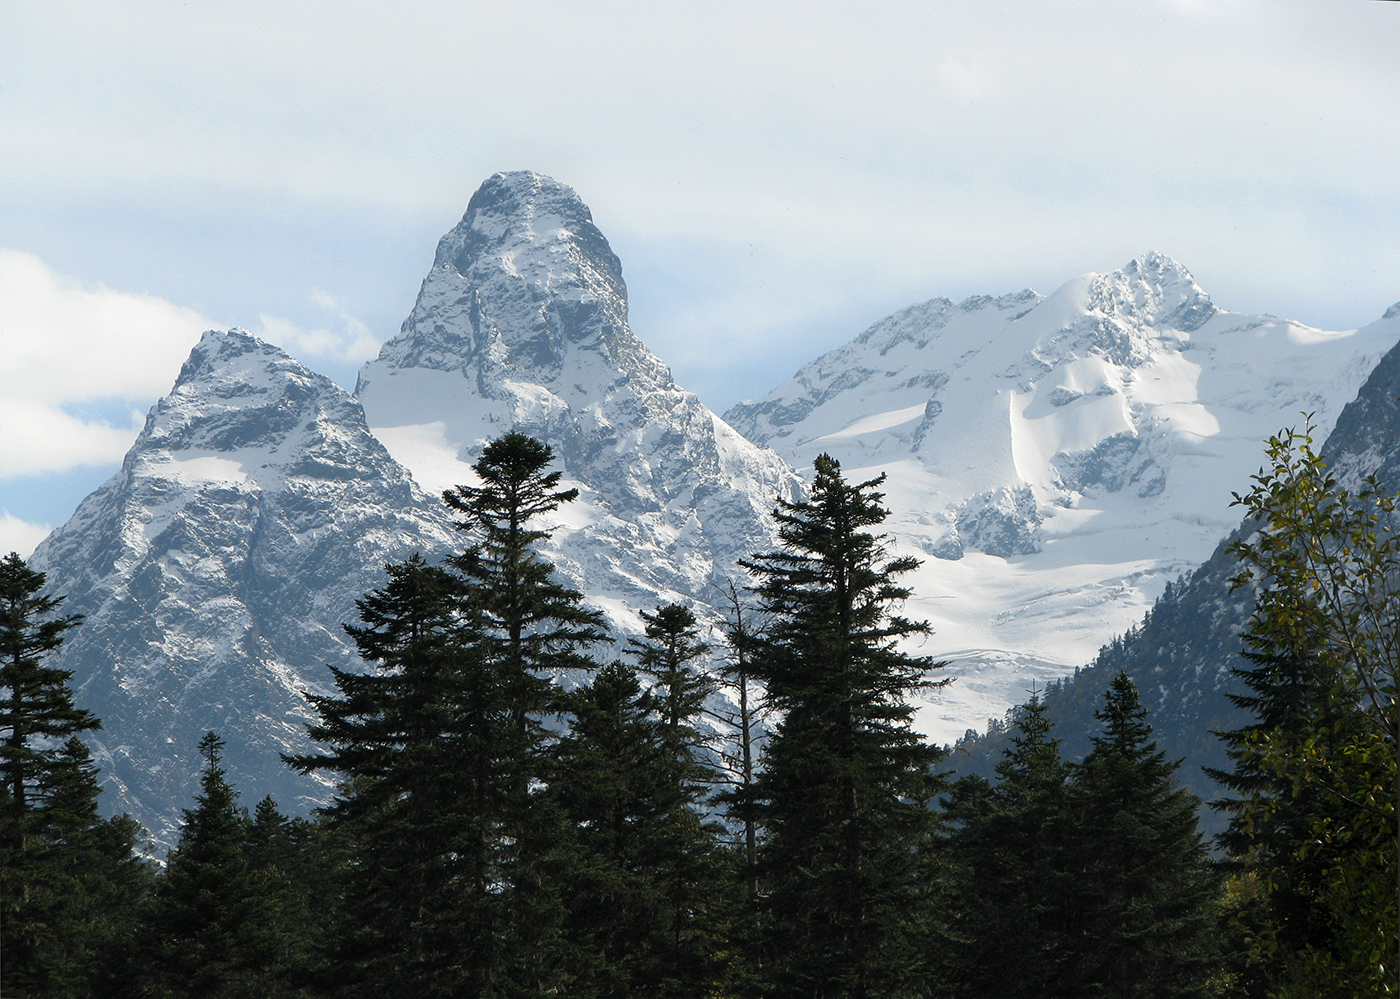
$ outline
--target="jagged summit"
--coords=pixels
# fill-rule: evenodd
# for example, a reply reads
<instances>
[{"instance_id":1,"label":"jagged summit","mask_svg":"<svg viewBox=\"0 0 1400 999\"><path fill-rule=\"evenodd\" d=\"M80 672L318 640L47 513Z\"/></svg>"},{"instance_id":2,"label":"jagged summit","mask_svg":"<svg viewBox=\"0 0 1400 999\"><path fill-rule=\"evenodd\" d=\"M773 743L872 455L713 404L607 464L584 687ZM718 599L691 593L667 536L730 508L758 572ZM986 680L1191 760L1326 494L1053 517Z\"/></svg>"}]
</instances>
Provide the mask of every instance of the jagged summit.
<instances>
[{"instance_id":1,"label":"jagged summit","mask_svg":"<svg viewBox=\"0 0 1400 999\"><path fill-rule=\"evenodd\" d=\"M524 171L492 175L474 194L461 221L439 241L433 267L399 336L384 347L379 358L397 366L455 370L474 364L486 392L500 398L504 381L556 383L569 363L571 349L592 352L646 389L675 390L670 370L638 341L628 326L626 289L620 261L592 220L591 212L572 188L539 174Z\"/></svg>"},{"instance_id":2,"label":"jagged summit","mask_svg":"<svg viewBox=\"0 0 1400 999\"><path fill-rule=\"evenodd\" d=\"M310 712L303 691L327 689L327 663L353 668L359 660L341 625L357 619L354 599L383 584L383 565L419 550L439 557L455 543L437 510L368 430L360 405L340 387L245 331L207 332L191 353L170 393L154 406L118 473L83 501L73 517L40 545L32 559L54 593L67 594L65 609L87 617L58 653L57 665L73 671L78 702L95 709L104 726L89 739L110 790L103 807L130 811L166 846L196 788L199 736L214 729L226 740L228 767L248 803L270 793L287 807L300 808L325 796L326 788L287 769L277 753L303 750Z\"/></svg>"},{"instance_id":3,"label":"jagged summit","mask_svg":"<svg viewBox=\"0 0 1400 999\"><path fill-rule=\"evenodd\" d=\"M1174 329L1189 332L1199 328L1217 311L1210 298L1186 268L1174 259L1156 251L1151 251L1132 260L1118 270L1093 277L1089 284L1088 309L1105 316L1118 316L1162 329Z\"/></svg>"},{"instance_id":4,"label":"jagged summit","mask_svg":"<svg viewBox=\"0 0 1400 999\"><path fill-rule=\"evenodd\" d=\"M768 514L777 495L794 496L798 480L776 455L743 439L674 381L669 370L630 330L621 266L573 189L535 173L495 174L475 193L461 222L441 240L433 266L401 331L360 374L357 391L376 433L426 488L437 491L471 479L470 465L487 441L515 428L549 442L582 498L562 520L552 553L561 569L599 598L622 628L636 625L635 611L663 599L710 600L715 583L733 571L737 560L772 542Z\"/></svg>"}]
</instances>

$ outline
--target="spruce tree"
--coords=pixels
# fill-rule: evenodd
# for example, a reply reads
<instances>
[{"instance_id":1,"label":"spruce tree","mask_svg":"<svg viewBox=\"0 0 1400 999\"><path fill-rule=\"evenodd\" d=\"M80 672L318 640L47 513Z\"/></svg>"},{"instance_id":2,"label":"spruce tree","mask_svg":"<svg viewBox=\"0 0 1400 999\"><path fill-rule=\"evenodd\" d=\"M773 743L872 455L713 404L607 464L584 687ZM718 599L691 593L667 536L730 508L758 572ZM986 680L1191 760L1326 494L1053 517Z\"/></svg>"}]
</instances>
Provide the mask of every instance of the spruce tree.
<instances>
[{"instance_id":1,"label":"spruce tree","mask_svg":"<svg viewBox=\"0 0 1400 999\"><path fill-rule=\"evenodd\" d=\"M506 761L502 840L511 845L500 876L510 898L504 959L512 970L512 987L531 995L555 989L563 958L556 947L564 908L550 871L561 863L558 840L561 830L550 821L551 812L534 806L544 782L548 736L541 723L553 700L553 676L585 674L595 666L586 649L607 640L600 613L584 607L582 594L559 581L550 562L538 550L551 533L542 519L578 496L577 489L558 489L561 471L548 471L554 455L549 445L514 431L488 444L473 468L481 485L461 485L444 493L444 502L459 516L454 525L469 539L463 553L449 561L463 576L472 613L481 616L485 644L497 673L513 727L498 746Z\"/></svg>"},{"instance_id":2,"label":"spruce tree","mask_svg":"<svg viewBox=\"0 0 1400 999\"><path fill-rule=\"evenodd\" d=\"M150 948L146 970L149 992L164 999L248 999L267 992L263 973L272 962L257 934L267 917L264 902L250 873L245 850L249 822L221 763L222 740L212 731L202 738L198 748L205 761L194 809L185 809L180 838L169 856L149 911L145 936Z\"/></svg>"},{"instance_id":3,"label":"spruce tree","mask_svg":"<svg viewBox=\"0 0 1400 999\"><path fill-rule=\"evenodd\" d=\"M541 994L559 986L563 958L559 943L563 909L558 886L564 828L541 795L547 783L545 718L553 704L552 674L591 667L582 649L604 638L599 616L583 607L581 594L559 583L537 547L549 534L539 521L577 493L556 488L561 473L548 471L550 448L519 433L489 443L474 467L481 485L459 487L443 495L467 540L466 550L443 567L427 565L419 555L389 569L389 585L358 602L363 625L346 627L373 673L333 670L338 696L311 698L322 719L308 731L330 751L289 760L301 770L337 772L342 782L326 819L345 864L342 943L338 953L344 979L332 984L345 995L414 997Z\"/></svg>"},{"instance_id":4,"label":"spruce tree","mask_svg":"<svg viewBox=\"0 0 1400 999\"><path fill-rule=\"evenodd\" d=\"M735 711L720 716L720 720L735 729L736 754L723 756L728 789L717 796L717 802L728 810L728 818L742 826L741 856L739 867L749 904L750 916L760 894L756 863L759 858L759 837L753 811L753 783L756 777L755 736L760 723L753 673L753 661L760 637L760 628L753 623L754 611L744 604L737 585L730 583L724 594L728 612L720 626L729 650L727 659L721 669L728 687L735 693Z\"/></svg>"},{"instance_id":5,"label":"spruce tree","mask_svg":"<svg viewBox=\"0 0 1400 999\"><path fill-rule=\"evenodd\" d=\"M336 842L344 852L342 927L331 962L339 969L334 987L345 995L428 997L487 991L499 971L502 899L494 889L501 879L502 827L514 759L508 754L516 730L498 666L459 577L416 556L387 568L389 584L357 601L364 624L347 627L363 658L377 668L369 674L332 669L339 696L311 697L322 719L307 731L330 752L288 760L302 771L328 770L341 776L338 793L326 816Z\"/></svg>"},{"instance_id":6,"label":"spruce tree","mask_svg":"<svg viewBox=\"0 0 1400 999\"><path fill-rule=\"evenodd\" d=\"M14 551L0 561L0 776L5 791L6 829L10 847L18 849L22 817L43 806L51 790L47 785L68 737L101 727L98 718L74 705L67 685L72 672L44 664L44 660L62 645L64 633L79 623L81 616L57 614L63 598L41 594L45 575L30 569Z\"/></svg>"},{"instance_id":7,"label":"spruce tree","mask_svg":"<svg viewBox=\"0 0 1400 999\"><path fill-rule=\"evenodd\" d=\"M994 785L977 776L958 781L948 807L956 829L949 843L958 868L955 937L948 975L953 994L968 999L990 996L1008 999L1048 999L1075 994L1064 989L1070 949L1073 878L1067 843L1073 819L1069 804L1068 783L1072 769L1063 759L1042 701L1036 696L1015 713L1011 741L996 769L1000 781Z\"/></svg>"},{"instance_id":8,"label":"spruce tree","mask_svg":"<svg viewBox=\"0 0 1400 999\"><path fill-rule=\"evenodd\" d=\"M75 706L68 685L71 672L47 665L45 659L60 648L64 634L81 620L58 612L63 599L42 594L45 576L29 568L15 552L0 560L0 951L7 994L41 996L86 996L103 994L133 936L135 909L148 887L149 868L132 853L142 832L126 815L104 821L97 815L98 782L89 751L76 735L101 727L97 717Z\"/></svg>"},{"instance_id":9,"label":"spruce tree","mask_svg":"<svg viewBox=\"0 0 1400 999\"><path fill-rule=\"evenodd\" d=\"M1112 682L1098 716L1105 730L1092 738L1092 749L1074 774L1068 856L1073 880L1069 966L1064 981L1072 995L1152 999L1180 999L1212 995L1211 979L1218 969L1218 879L1198 830L1198 799L1174 784L1177 767L1156 746L1135 686L1121 671Z\"/></svg>"},{"instance_id":10,"label":"spruce tree","mask_svg":"<svg viewBox=\"0 0 1400 999\"><path fill-rule=\"evenodd\" d=\"M655 874L664 883L668 902L667 941L662 962L667 972L658 994L677 996L707 994L719 969L718 960L728 869L719 845L720 826L703 820L701 813L711 795L717 777L706 756L706 740L698 728L707 697L716 689L714 681L699 668L698 661L709 653L709 645L699 639L697 621L691 610L672 603L641 614L645 625L644 638L628 643L641 671L653 678L653 721L661 747L662 809L656 829L658 865Z\"/></svg>"},{"instance_id":11,"label":"spruce tree","mask_svg":"<svg viewBox=\"0 0 1400 999\"><path fill-rule=\"evenodd\" d=\"M248 824L244 850L255 893L261 902L266 920L252 928L253 946L263 957L263 967L259 970L265 996L304 996L324 970L318 966L318 954L324 947L329 922L327 908L333 886L327 875L325 850L315 826L305 818L289 818L280 812L274 799L268 795L258 803Z\"/></svg>"},{"instance_id":12,"label":"spruce tree","mask_svg":"<svg viewBox=\"0 0 1400 999\"><path fill-rule=\"evenodd\" d=\"M754 788L754 811L762 836L760 855L763 978L775 996L897 996L918 994L925 986L932 885L930 844L937 820L927 806L941 786L931 771L941 755L914 732L909 695L932 686L927 675L941 664L900 651L898 641L927 633L929 629L892 611L911 592L896 579L917 566L915 558L887 558L883 539L867 531L886 517L878 488L884 477L852 485L843 480L837 460L823 454L816 461L810 501L780 502L776 513L782 547L743 564L759 579L757 591L771 624L753 668L780 720L766 749L765 768Z\"/></svg>"}]
</instances>

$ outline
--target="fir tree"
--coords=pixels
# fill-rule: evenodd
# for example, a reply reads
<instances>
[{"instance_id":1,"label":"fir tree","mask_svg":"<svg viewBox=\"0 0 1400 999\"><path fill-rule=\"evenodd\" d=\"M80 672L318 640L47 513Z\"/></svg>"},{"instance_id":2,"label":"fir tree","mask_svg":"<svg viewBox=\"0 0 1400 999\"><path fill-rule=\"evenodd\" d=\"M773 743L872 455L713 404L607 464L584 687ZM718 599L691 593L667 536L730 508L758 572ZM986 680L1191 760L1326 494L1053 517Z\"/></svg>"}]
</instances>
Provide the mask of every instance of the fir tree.
<instances>
[{"instance_id":1,"label":"fir tree","mask_svg":"<svg viewBox=\"0 0 1400 999\"><path fill-rule=\"evenodd\" d=\"M358 601L363 625L347 627L363 658L377 667L367 675L332 669L340 697L312 697L322 721L308 729L312 738L329 746L331 752L288 760L303 771L329 770L342 776L339 792L326 817L347 857L344 868L342 930L333 962L341 967L336 987L350 995L433 997L488 989L499 967L501 899L494 889L500 879L502 825L513 760L507 753L516 731L500 673L477 616L470 613L461 579L414 556L404 563L388 566L389 584Z\"/></svg>"},{"instance_id":2,"label":"fir tree","mask_svg":"<svg viewBox=\"0 0 1400 999\"><path fill-rule=\"evenodd\" d=\"M11 849L19 846L22 818L33 810L42 808L50 792L50 776L69 736L101 727L98 718L74 705L67 685L72 672L46 665L43 660L62 645L64 633L81 621L80 616L56 614L64 598L41 595L45 576L29 568L13 551L0 562L0 774L5 792L6 831Z\"/></svg>"},{"instance_id":3,"label":"fir tree","mask_svg":"<svg viewBox=\"0 0 1400 999\"><path fill-rule=\"evenodd\" d=\"M256 932L268 916L248 866L245 849L249 817L239 805L221 762L222 741L211 731L202 738L198 748L205 761L194 809L186 809L179 841L171 852L150 909L146 937L150 947L147 971L150 994L171 999L247 999L267 993L264 973L272 963Z\"/></svg>"},{"instance_id":4,"label":"fir tree","mask_svg":"<svg viewBox=\"0 0 1400 999\"><path fill-rule=\"evenodd\" d=\"M1072 953L1064 983L1072 995L1152 999L1174 999L1212 994L1211 979L1217 970L1218 880L1198 831L1198 799L1174 785L1178 763L1170 763L1157 748L1134 684L1122 671L1112 681L1098 716L1105 730L1091 740L1093 747L1074 775L1068 856L1071 861L1073 910L1066 922L1075 931L1067 943Z\"/></svg>"},{"instance_id":5,"label":"fir tree","mask_svg":"<svg viewBox=\"0 0 1400 999\"><path fill-rule=\"evenodd\" d=\"M1051 736L1052 725L1036 695L1015 714L1010 744L996 768L1000 781L994 786L978 776L958 781L948 807L957 828L950 843L959 869L955 947L949 977L955 995L969 997L995 996L1010 999L1050 999L1073 994L1063 989L1070 950L1072 877L1067 844L1072 819L1067 796L1071 767L1061 759L1059 740Z\"/></svg>"},{"instance_id":6,"label":"fir tree","mask_svg":"<svg viewBox=\"0 0 1400 999\"><path fill-rule=\"evenodd\" d=\"M45 658L59 649L66 631L80 622L78 616L57 614L62 598L41 594L45 579L13 552L0 562L0 872L0 943L6 992L36 996L85 996L102 994L133 934L135 909L148 887L149 870L133 853L141 831L127 816L102 821L97 814L98 783L88 750L76 734L101 727L95 716L73 705L68 671L46 665Z\"/></svg>"},{"instance_id":7,"label":"fir tree","mask_svg":"<svg viewBox=\"0 0 1400 999\"><path fill-rule=\"evenodd\" d=\"M389 585L359 601L363 626L346 626L374 673L333 672L339 696L311 698L322 719L308 731L331 752L289 760L304 771L328 770L341 775L340 791L326 818L345 858L344 921L340 956L346 980L335 985L346 994L414 997L540 994L558 985L563 959L558 943L563 911L557 884L564 830L540 795L547 778L543 719L552 706L551 672L590 667L581 649L603 638L599 616L583 607L580 594L558 583L536 548L549 535L537 522L577 493L556 488L560 474L547 472L551 449L525 435L511 434L488 445L475 467L481 486L461 486L444 496L469 540L466 550L445 568L429 566L418 556L389 569Z\"/></svg>"},{"instance_id":8,"label":"fir tree","mask_svg":"<svg viewBox=\"0 0 1400 999\"><path fill-rule=\"evenodd\" d=\"M465 551L451 562L464 575L473 598L501 647L502 668L507 671L507 693L517 727L524 733L547 706L552 690L546 672L570 669L589 669L593 664L580 650L605 639L601 615L584 607L581 594L556 580L552 566L536 548L550 533L539 525L539 519L578 497L577 489L556 489L562 473L546 471L553 458L551 447L522 433L510 433L487 445L474 468L482 486L459 485L443 494L448 508L462 516L454 525L471 539Z\"/></svg>"},{"instance_id":9,"label":"fir tree","mask_svg":"<svg viewBox=\"0 0 1400 999\"><path fill-rule=\"evenodd\" d=\"M661 698L642 689L635 670L619 662L600 669L592 685L561 696L560 707L572 717L570 732L557 743L549 796L564 812L572 832L565 878L567 918L564 935L569 942L573 996L711 996L722 972L721 922L724 864L714 828L703 822L692 806L698 795L697 785L677 783L675 759Z\"/></svg>"},{"instance_id":10,"label":"fir tree","mask_svg":"<svg viewBox=\"0 0 1400 999\"><path fill-rule=\"evenodd\" d=\"M267 796L258 803L248 825L244 849L254 890L266 915L265 921L252 927L254 948L264 956L264 966L259 970L267 997L304 995L318 975L317 955L324 947L328 921L326 910L332 886L326 875L325 849L314 825L305 818L289 818L280 812L273 797Z\"/></svg>"},{"instance_id":11,"label":"fir tree","mask_svg":"<svg viewBox=\"0 0 1400 999\"><path fill-rule=\"evenodd\" d=\"M641 612L644 625L644 639L629 641L629 649L636 659L639 670L655 680L657 700L667 751L676 761L678 782L708 778L708 768L698 767L697 750L703 741L694 723L701 713L706 699L715 689L714 681L696 667L696 661L709 652L709 646L698 638L698 626L693 611L672 603L658 608L655 613Z\"/></svg>"},{"instance_id":12,"label":"fir tree","mask_svg":"<svg viewBox=\"0 0 1400 999\"><path fill-rule=\"evenodd\" d=\"M722 669L727 684L735 694L736 710L718 719L735 729L738 755L723 757L729 788L717 796L718 803L727 807L730 819L742 825L741 872L751 910L757 901L759 890L757 875L757 830L754 813L755 753L755 731L760 725L755 687L752 681L754 655L760 640L760 632L753 622L753 613L744 603L736 586L731 582L725 592L727 614L720 628L730 651Z\"/></svg>"},{"instance_id":13,"label":"fir tree","mask_svg":"<svg viewBox=\"0 0 1400 999\"><path fill-rule=\"evenodd\" d=\"M470 539L464 551L450 562L463 575L472 612L479 615L513 725L500 748L506 760L503 829L512 849L500 877L508 888L510 925L503 938L515 987L530 995L554 989L563 958L555 946L564 908L548 871L559 863L559 828L550 823L550 811L532 807L546 769L544 752L548 739L540 723L553 701L552 675L587 672L595 666L584 650L607 639L600 614L584 607L581 594L556 579L552 565L537 550L550 533L540 520L577 496L577 489L557 489L562 472L547 470L554 457L549 445L514 431L488 444L473 467L481 485L461 485L444 493L444 502L460 517L454 525Z\"/></svg>"},{"instance_id":14,"label":"fir tree","mask_svg":"<svg viewBox=\"0 0 1400 999\"><path fill-rule=\"evenodd\" d=\"M767 747L766 766L754 789L756 818L763 837L759 848L764 976L773 995L866 997L917 994L924 986L931 905L930 842L937 820L927 806L941 785L931 774L940 754L912 731L909 695L932 686L926 675L940 664L900 652L896 643L929 630L891 612L910 592L895 580L918 565L913 558L888 559L881 539L866 530L885 519L878 479L847 485L834 458L818 457L810 502L778 502L780 549L744 564L759 580L758 594L772 623L753 668L781 720Z\"/></svg>"}]
</instances>

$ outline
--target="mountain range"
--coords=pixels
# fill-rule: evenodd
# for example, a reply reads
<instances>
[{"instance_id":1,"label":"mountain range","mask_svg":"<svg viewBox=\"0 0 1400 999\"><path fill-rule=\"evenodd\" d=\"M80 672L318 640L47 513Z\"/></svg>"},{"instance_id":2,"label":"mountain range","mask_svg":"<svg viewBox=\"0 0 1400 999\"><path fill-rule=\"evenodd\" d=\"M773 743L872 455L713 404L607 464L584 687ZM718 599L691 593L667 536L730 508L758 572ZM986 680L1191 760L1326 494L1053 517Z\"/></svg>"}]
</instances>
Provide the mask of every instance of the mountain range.
<instances>
[{"instance_id":1,"label":"mountain range","mask_svg":"<svg viewBox=\"0 0 1400 999\"><path fill-rule=\"evenodd\" d=\"M490 177L445 237L403 328L362 371L353 395L242 330L206 333L137 438L117 474L91 494L30 560L86 619L57 657L73 674L79 702L104 719L91 741L108 787L104 808L130 811L167 845L195 788L198 736L213 728L229 743L224 760L249 805L268 792L298 811L326 798L327 788L284 768L278 754L305 749L306 691L326 692L330 666L357 667L342 623L356 621L355 599L384 583L383 565L418 551L439 560L461 544L436 493L474 478L470 467L487 441L515 428L547 440L580 500L559 511L546 554L620 635L638 631L640 611L679 600L713 623L721 589L739 577L738 559L772 547L774 502L799 497L813 457L827 451L856 479L884 473L891 548L923 557L907 612L932 619L936 632L919 651L949 659L957 681L920 708L920 726L944 743L1022 699L1026 686L1066 675L1144 614L1174 576L1195 568L1232 524L1229 496L1261 462L1263 438L1306 410L1325 431L1400 333L1397 312L1361 330L1335 333L1219 309L1179 263L1150 253L1113 272L1076 278L1053 293L930 301L899 312L806 366L767 396L715 416L630 331L621 264L573 189L529 171Z\"/></svg>"}]
</instances>

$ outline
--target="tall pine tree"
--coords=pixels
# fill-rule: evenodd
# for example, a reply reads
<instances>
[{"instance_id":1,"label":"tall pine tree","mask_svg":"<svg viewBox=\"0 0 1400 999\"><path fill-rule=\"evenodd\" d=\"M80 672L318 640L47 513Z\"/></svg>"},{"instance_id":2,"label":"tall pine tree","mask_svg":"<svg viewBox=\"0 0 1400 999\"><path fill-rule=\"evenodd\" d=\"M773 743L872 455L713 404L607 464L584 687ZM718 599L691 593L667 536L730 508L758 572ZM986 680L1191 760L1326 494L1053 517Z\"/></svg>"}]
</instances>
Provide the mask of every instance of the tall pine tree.
<instances>
[{"instance_id":1,"label":"tall pine tree","mask_svg":"<svg viewBox=\"0 0 1400 999\"><path fill-rule=\"evenodd\" d=\"M102 821L97 814L98 783L88 750L76 735L100 727L97 717L75 706L68 685L71 673L45 663L80 618L58 613L63 598L43 594L44 575L29 568L15 552L0 560L0 952L6 993L36 996L87 996L105 993L135 932L134 913L149 884L149 869L133 852L142 832L127 816Z\"/></svg>"},{"instance_id":2,"label":"tall pine tree","mask_svg":"<svg viewBox=\"0 0 1400 999\"><path fill-rule=\"evenodd\" d=\"M1062 988L1069 962L1073 881L1067 843L1073 819L1069 803L1070 766L1063 761L1042 701L1036 695L1016 712L1012 739L996 769L1000 781L994 785L975 775L958 781L948 807L956 828L949 843L957 866L955 938L947 973L953 995L970 999L991 996L1007 999L1051 999L1072 994Z\"/></svg>"},{"instance_id":3,"label":"tall pine tree","mask_svg":"<svg viewBox=\"0 0 1400 999\"><path fill-rule=\"evenodd\" d=\"M932 770L941 755L912 729L910 695L933 686L927 675L941 664L902 652L897 643L930 630L893 612L911 591L896 580L917 566L914 558L888 558L882 539L868 531L887 517L878 488L884 477L853 485L846 483L835 458L817 457L810 501L778 502L780 548L744 564L758 578L758 593L771 624L752 669L781 719L767 747L766 768L754 786L754 811L762 836L759 853L762 974L772 995L817 997L918 995L925 983L932 886L930 845L937 819L927 806L941 787Z\"/></svg>"},{"instance_id":4,"label":"tall pine tree","mask_svg":"<svg viewBox=\"0 0 1400 999\"><path fill-rule=\"evenodd\" d=\"M1122 671L1113 679L1098 716L1105 730L1092 739L1092 750L1076 770L1071 799L1074 820L1069 831L1070 871L1073 875L1071 957L1064 981L1070 994L1135 999L1182 999L1212 995L1211 980L1218 970L1219 879L1198 830L1199 800L1174 784L1178 763L1172 763L1158 750L1135 686Z\"/></svg>"},{"instance_id":5,"label":"tall pine tree","mask_svg":"<svg viewBox=\"0 0 1400 999\"><path fill-rule=\"evenodd\" d=\"M269 994L267 974L273 962L258 931L266 921L265 901L250 873L245 850L249 822L221 763L222 740L212 731L200 739L199 750L205 760L195 807L186 810L179 840L171 852L147 916L145 977L149 994L167 999L246 999Z\"/></svg>"}]
</instances>

